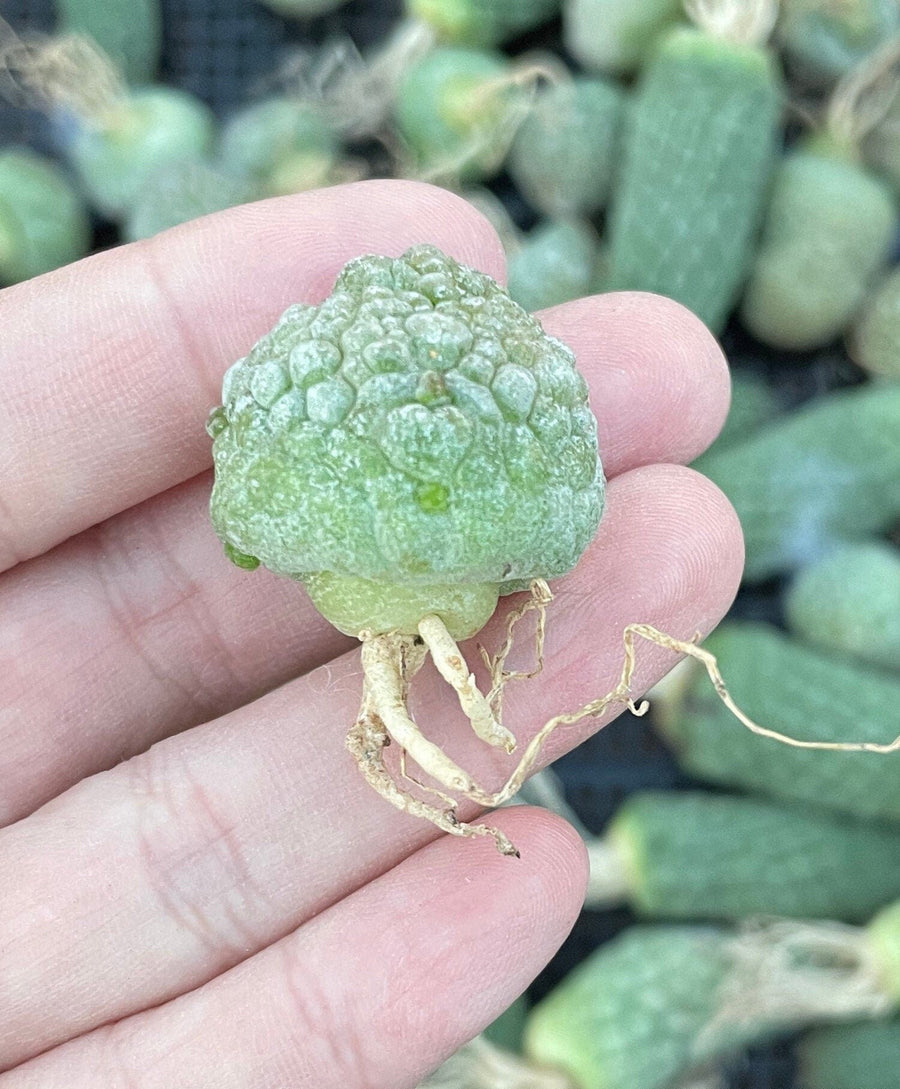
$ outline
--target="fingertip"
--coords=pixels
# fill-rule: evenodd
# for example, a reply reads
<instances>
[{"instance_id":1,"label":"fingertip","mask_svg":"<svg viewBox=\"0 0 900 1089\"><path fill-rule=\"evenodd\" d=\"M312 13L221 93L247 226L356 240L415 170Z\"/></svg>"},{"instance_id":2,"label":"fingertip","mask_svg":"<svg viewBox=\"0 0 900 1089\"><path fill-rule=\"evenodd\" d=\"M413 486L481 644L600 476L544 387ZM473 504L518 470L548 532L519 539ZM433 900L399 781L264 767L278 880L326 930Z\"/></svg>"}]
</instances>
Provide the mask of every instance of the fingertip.
<instances>
[{"instance_id":1,"label":"fingertip","mask_svg":"<svg viewBox=\"0 0 900 1089\"><path fill-rule=\"evenodd\" d=\"M723 595L733 598L736 594L743 576L745 557L744 533L737 512L726 494L709 478L691 467L678 467L696 498L697 508L703 511L705 520L710 527L714 527L715 533L710 535L711 544L718 559L717 563L710 562L711 569L715 571Z\"/></svg>"},{"instance_id":2,"label":"fingertip","mask_svg":"<svg viewBox=\"0 0 900 1089\"><path fill-rule=\"evenodd\" d=\"M448 864L470 873L473 866L492 883L499 894L500 888L529 906L529 912L539 911L547 926L545 937L551 947L562 942L576 920L583 905L589 873L587 850L581 836L563 817L539 807L516 805L496 810L473 822L498 828L506 834L518 851L518 857L504 856L498 851L492 838L462 839L447 838L438 842L447 853Z\"/></svg>"},{"instance_id":3,"label":"fingertip","mask_svg":"<svg viewBox=\"0 0 900 1089\"><path fill-rule=\"evenodd\" d=\"M706 449L720 431L730 404L730 377L727 361L717 339L692 312L667 297L641 292L618 292L591 296L540 313L545 329L571 346L591 386L593 407L599 422L604 465L610 473L657 462L688 463Z\"/></svg>"}]
</instances>

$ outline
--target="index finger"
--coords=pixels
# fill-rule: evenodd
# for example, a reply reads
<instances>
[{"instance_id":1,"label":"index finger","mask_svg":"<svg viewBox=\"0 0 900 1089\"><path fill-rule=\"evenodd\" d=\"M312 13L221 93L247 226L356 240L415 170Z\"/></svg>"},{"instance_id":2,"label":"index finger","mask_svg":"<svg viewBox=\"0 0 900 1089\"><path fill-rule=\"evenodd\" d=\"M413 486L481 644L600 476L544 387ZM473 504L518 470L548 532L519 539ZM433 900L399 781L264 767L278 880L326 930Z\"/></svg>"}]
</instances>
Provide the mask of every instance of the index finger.
<instances>
[{"instance_id":1,"label":"index finger","mask_svg":"<svg viewBox=\"0 0 900 1089\"><path fill-rule=\"evenodd\" d=\"M211 463L209 440L198 423L218 401L222 371L246 351L291 302L319 302L331 290L337 272L350 258L369 251L396 257L416 241L430 241L460 261L502 279L505 265L499 240L487 221L463 200L443 190L416 182L381 181L356 183L244 206L185 225L152 239L103 253L0 293L0 391L0 571L44 551L77 532L197 474Z\"/></svg>"}]
</instances>

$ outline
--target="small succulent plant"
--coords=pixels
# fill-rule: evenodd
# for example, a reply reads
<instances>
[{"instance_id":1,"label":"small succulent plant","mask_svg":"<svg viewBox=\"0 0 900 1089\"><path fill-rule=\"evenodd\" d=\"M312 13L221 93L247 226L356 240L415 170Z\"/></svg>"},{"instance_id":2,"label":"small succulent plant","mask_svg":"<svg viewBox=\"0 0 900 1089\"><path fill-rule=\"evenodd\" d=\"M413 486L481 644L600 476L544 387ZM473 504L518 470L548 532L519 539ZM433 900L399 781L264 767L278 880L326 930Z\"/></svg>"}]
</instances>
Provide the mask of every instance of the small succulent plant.
<instances>
[{"instance_id":1,"label":"small succulent plant","mask_svg":"<svg viewBox=\"0 0 900 1089\"><path fill-rule=\"evenodd\" d=\"M363 702L346 742L366 780L391 804L456 836L491 835L502 854L519 854L504 833L492 826L462 822L452 793L491 808L511 799L530 773L549 732L618 704L643 714L630 698L637 637L701 661L723 702L748 729L796 746L890 752L900 744L798 742L757 725L733 703L710 652L638 622L623 630L624 663L619 683L607 695L544 722L501 789L489 793L422 732L407 710L409 684L430 654L440 675L453 689L476 736L511 753L517 740L500 721L504 686L541 669L546 606L552 598L546 581L573 568L595 533L603 510L605 485L587 387L570 349L551 336L490 277L454 261L430 245L418 245L396 259L370 254L345 265L330 296L318 306L296 305L223 378L223 403L208 417L216 473L210 508L214 526L232 562L251 571L260 565L304 583L314 605L337 628L362 640ZM504 643L494 657L484 653L492 686L483 694L455 641L478 633L492 614L500 596L525 588L531 595L509 613ZM537 666L532 673L505 670L515 624L531 610L537 611ZM411 792L405 758L410 757L437 785L423 789L443 805ZM398 782L384 758L391 741L401 753Z\"/></svg>"},{"instance_id":2,"label":"small succulent plant","mask_svg":"<svg viewBox=\"0 0 900 1089\"><path fill-rule=\"evenodd\" d=\"M481 797L468 776L426 742L405 712L392 716L385 706L400 693L428 650L457 690L479 736L511 751L514 742L487 698L478 693L453 641L477 633L494 611L499 595L532 586L532 603L546 601L545 581L572 569L596 531L603 507L604 481L586 383L569 348L550 336L489 277L454 261L430 245L419 245L397 258L364 255L342 270L332 294L319 306L295 305L224 377L223 403L210 417L216 472L211 508L213 522L230 558L242 567L264 566L305 583L315 605L336 627L363 639L366 688L363 713L354 729L360 737L379 723L444 787ZM403 806L429 816L444 828L462 827L452 814L405 800ZM400 790L372 765L368 774L388 796Z\"/></svg>"}]
</instances>

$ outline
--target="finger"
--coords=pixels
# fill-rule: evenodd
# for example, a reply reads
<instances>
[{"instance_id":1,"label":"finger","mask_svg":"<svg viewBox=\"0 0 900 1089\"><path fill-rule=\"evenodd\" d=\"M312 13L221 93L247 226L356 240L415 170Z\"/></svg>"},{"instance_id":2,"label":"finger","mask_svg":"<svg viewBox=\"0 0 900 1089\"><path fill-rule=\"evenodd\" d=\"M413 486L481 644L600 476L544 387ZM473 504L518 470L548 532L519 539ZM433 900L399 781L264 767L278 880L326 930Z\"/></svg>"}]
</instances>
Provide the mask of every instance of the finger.
<instances>
[{"instance_id":1,"label":"finger","mask_svg":"<svg viewBox=\"0 0 900 1089\"><path fill-rule=\"evenodd\" d=\"M313 1085L320 1089L354 1086L389 1089L414 1084L496 1017L521 993L560 945L580 912L587 876L585 851L575 832L559 818L537 809L504 811L497 819L525 848L520 860L502 858L487 844L465 844L447 839L431 844L284 939L191 994L68 1044L0 1078L0 1089L40 1089L63 1084L69 1089L95 1089L100 1081L148 1089L171 1089L171 1085L214 1086L218 1089L272 1089L276 1086Z\"/></svg>"},{"instance_id":2,"label":"finger","mask_svg":"<svg viewBox=\"0 0 900 1089\"><path fill-rule=\"evenodd\" d=\"M152 742L226 711L345 650L349 644L323 620L297 588L258 571L251 577L226 565L207 518L209 479L202 478L127 512L0 578L0 668L12 679L11 710L0 721L0 824L22 817L71 784L147 747ZM626 294L591 297L543 313L545 327L572 347L591 388L606 473L610 476L653 460L675 461L694 457L715 435L727 410L728 374L720 349L706 329L688 310L657 295Z\"/></svg>"},{"instance_id":3,"label":"finger","mask_svg":"<svg viewBox=\"0 0 900 1089\"><path fill-rule=\"evenodd\" d=\"M436 834L432 827L394 810L366 786L342 744L358 709L361 685L359 655L353 652L224 718L166 741L128 763L80 784L35 814L0 833L0 872L15 875L0 904L0 932L9 935L8 953L0 969L0 990L7 996L0 1031L0 1064L18 1061L69 1036L193 988L275 939L386 869ZM596 540L574 573L560 582L548 619L545 669L538 679L509 689L505 720L523 742L546 718L611 690L621 673L621 631L630 621L646 621L682 638L710 629L726 611L738 584L742 559L737 519L715 487L690 470L654 465L619 476L609 487L609 509ZM423 671L414 693L414 710L425 731L492 789L500 785L513 764L473 738L453 710L454 700L432 671ZM671 668L673 658L655 647L641 648L635 695ZM555 733L545 758L553 759L608 721L610 714ZM496 646L504 609L483 637ZM530 664L533 653L528 645L520 654Z\"/></svg>"},{"instance_id":4,"label":"finger","mask_svg":"<svg viewBox=\"0 0 900 1089\"><path fill-rule=\"evenodd\" d=\"M77 781L146 749L160 738L214 718L323 663L357 644L333 628L312 608L301 585L263 571L241 578L225 557L208 519L211 474L204 474L78 536L0 577L0 675L4 675L5 710L0 710L0 827L21 818Z\"/></svg>"},{"instance_id":5,"label":"finger","mask_svg":"<svg viewBox=\"0 0 900 1089\"><path fill-rule=\"evenodd\" d=\"M4 330L0 374L0 497L0 569L40 553L69 536L202 471L212 460L202 421L218 401L222 372L266 331L291 302L317 302L329 292L344 262L366 251L397 255L413 243L428 239L458 259L500 278L504 269L500 243L487 221L460 197L430 186L402 180L356 183L244 206L189 223L145 242L119 247L0 293L0 324Z\"/></svg>"}]
</instances>

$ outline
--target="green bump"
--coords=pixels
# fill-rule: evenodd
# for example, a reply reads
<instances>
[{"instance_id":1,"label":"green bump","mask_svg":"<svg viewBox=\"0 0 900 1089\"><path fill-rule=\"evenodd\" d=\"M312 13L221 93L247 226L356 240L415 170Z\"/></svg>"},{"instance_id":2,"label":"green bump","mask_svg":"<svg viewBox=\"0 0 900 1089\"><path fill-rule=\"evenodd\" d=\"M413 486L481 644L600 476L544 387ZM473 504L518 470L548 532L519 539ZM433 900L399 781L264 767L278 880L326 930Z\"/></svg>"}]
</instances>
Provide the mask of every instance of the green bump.
<instances>
[{"instance_id":1,"label":"green bump","mask_svg":"<svg viewBox=\"0 0 900 1089\"><path fill-rule=\"evenodd\" d=\"M331 426L338 424L346 417L354 401L355 394L352 386L342 378L337 377L316 384L309 389L307 395L307 411L311 421Z\"/></svg>"},{"instance_id":2,"label":"green bump","mask_svg":"<svg viewBox=\"0 0 900 1089\"><path fill-rule=\"evenodd\" d=\"M502 412L507 419L516 422L520 422L527 418L532 408L537 390L537 383L532 373L523 367L516 364L506 364L499 369L492 384L493 393Z\"/></svg>"},{"instance_id":3,"label":"green bump","mask_svg":"<svg viewBox=\"0 0 900 1089\"><path fill-rule=\"evenodd\" d=\"M413 347L424 365L446 371L456 365L461 355L472 345L472 332L462 320L441 312L435 311L412 314L405 322L405 328L412 340Z\"/></svg>"},{"instance_id":4,"label":"green bump","mask_svg":"<svg viewBox=\"0 0 900 1089\"><path fill-rule=\"evenodd\" d=\"M449 491L444 485L435 482L420 485L416 490L416 498L421 508L427 512L445 511L448 507Z\"/></svg>"},{"instance_id":5,"label":"green bump","mask_svg":"<svg viewBox=\"0 0 900 1089\"><path fill-rule=\"evenodd\" d=\"M362 352L362 357L367 366L374 372L389 372L408 371L413 367L409 344L400 336L392 335L382 339L378 339L365 346Z\"/></svg>"},{"instance_id":6,"label":"green bump","mask_svg":"<svg viewBox=\"0 0 900 1089\"><path fill-rule=\"evenodd\" d=\"M210 413L206 422L206 429L209 436L214 439L228 426L227 417L223 409L220 405Z\"/></svg>"},{"instance_id":7,"label":"green bump","mask_svg":"<svg viewBox=\"0 0 900 1089\"><path fill-rule=\"evenodd\" d=\"M289 366L291 377L295 385L305 388L327 377L339 367L341 360L341 354L338 348L329 341L321 339L303 340L290 351Z\"/></svg>"},{"instance_id":8,"label":"green bump","mask_svg":"<svg viewBox=\"0 0 900 1089\"><path fill-rule=\"evenodd\" d=\"M290 388L290 382L287 374L277 362L268 362L256 368L250 379L250 392L256 402L264 408L270 408L280 396Z\"/></svg>"},{"instance_id":9,"label":"green bump","mask_svg":"<svg viewBox=\"0 0 900 1089\"><path fill-rule=\"evenodd\" d=\"M227 542L224 543L224 551L227 558L237 567L250 571L254 570L260 566L260 560L256 557L242 552Z\"/></svg>"}]
</instances>

